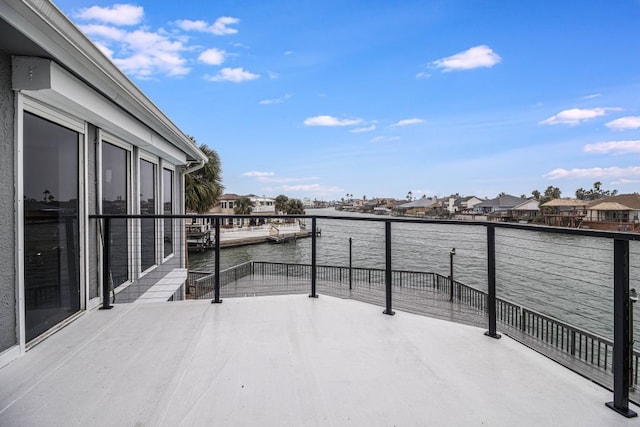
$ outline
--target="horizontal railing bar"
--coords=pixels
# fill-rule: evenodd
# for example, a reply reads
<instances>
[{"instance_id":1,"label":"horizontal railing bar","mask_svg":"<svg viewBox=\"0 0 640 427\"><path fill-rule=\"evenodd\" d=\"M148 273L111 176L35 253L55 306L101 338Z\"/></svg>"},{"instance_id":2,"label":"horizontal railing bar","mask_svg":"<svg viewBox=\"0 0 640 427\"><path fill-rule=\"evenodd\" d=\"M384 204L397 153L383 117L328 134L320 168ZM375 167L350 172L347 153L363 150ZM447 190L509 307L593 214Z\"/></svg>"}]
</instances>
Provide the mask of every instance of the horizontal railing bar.
<instances>
[{"instance_id":1,"label":"horizontal railing bar","mask_svg":"<svg viewBox=\"0 0 640 427\"><path fill-rule=\"evenodd\" d=\"M114 214L93 214L88 217L94 219L192 219L263 219L326 219L344 221L352 221L405 223L436 224L484 227L492 225L497 228L514 229L556 234L575 235L632 241L640 241L640 233L615 231L569 228L540 225L499 222L440 219L407 218L389 217L382 218L366 217L307 215L227 215L197 214L171 215L136 215Z\"/></svg>"}]
</instances>

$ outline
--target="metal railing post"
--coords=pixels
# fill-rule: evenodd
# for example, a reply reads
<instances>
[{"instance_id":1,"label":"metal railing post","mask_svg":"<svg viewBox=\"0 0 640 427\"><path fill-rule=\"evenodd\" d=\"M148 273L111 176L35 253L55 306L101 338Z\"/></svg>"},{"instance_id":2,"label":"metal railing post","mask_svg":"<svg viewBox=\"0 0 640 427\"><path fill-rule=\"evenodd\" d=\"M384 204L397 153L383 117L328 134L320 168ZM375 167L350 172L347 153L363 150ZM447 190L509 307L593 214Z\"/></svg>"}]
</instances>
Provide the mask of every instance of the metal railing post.
<instances>
[{"instance_id":1,"label":"metal railing post","mask_svg":"<svg viewBox=\"0 0 640 427\"><path fill-rule=\"evenodd\" d=\"M349 290L352 290L352 239L350 236L349 241Z\"/></svg>"},{"instance_id":2,"label":"metal railing post","mask_svg":"<svg viewBox=\"0 0 640 427\"><path fill-rule=\"evenodd\" d=\"M495 272L495 224L487 224L487 240L488 272L488 283L487 304L487 308L489 320L489 330L484 334L490 337L498 339L502 336L496 332L496 285L495 281L496 277Z\"/></svg>"},{"instance_id":3,"label":"metal railing post","mask_svg":"<svg viewBox=\"0 0 640 427\"><path fill-rule=\"evenodd\" d=\"M220 218L216 217L214 222L215 232L215 270L214 293L214 299L211 303L222 303L222 300L220 298Z\"/></svg>"},{"instance_id":4,"label":"metal railing post","mask_svg":"<svg viewBox=\"0 0 640 427\"><path fill-rule=\"evenodd\" d=\"M629 316L631 306L629 288L629 240L614 239L614 337L613 360L614 389L613 401L605 403L609 407L627 418L636 417L637 413L629 409L629 370L631 366L630 347L631 342Z\"/></svg>"},{"instance_id":5,"label":"metal railing post","mask_svg":"<svg viewBox=\"0 0 640 427\"><path fill-rule=\"evenodd\" d=\"M104 225L103 226L103 260L102 285L103 303L101 309L112 309L113 307L110 303L110 275L111 247L110 243L111 238L110 225L111 218L103 218Z\"/></svg>"},{"instance_id":6,"label":"metal railing post","mask_svg":"<svg viewBox=\"0 0 640 427\"><path fill-rule=\"evenodd\" d=\"M311 294L308 296L311 298L318 298L316 291L317 266L316 261L316 244L317 236L316 223L316 219L314 216L312 219L312 230L311 253Z\"/></svg>"},{"instance_id":7,"label":"metal railing post","mask_svg":"<svg viewBox=\"0 0 640 427\"><path fill-rule=\"evenodd\" d=\"M450 273L449 277L450 283L450 302L453 302L454 296L454 284L453 265L453 261L455 253L455 248L453 248L450 252Z\"/></svg>"},{"instance_id":8,"label":"metal railing post","mask_svg":"<svg viewBox=\"0 0 640 427\"><path fill-rule=\"evenodd\" d=\"M391 250L392 246L391 241L391 221L385 221L385 278L386 308L382 313L389 315L394 315L395 313L392 309L392 267L391 263L392 259L392 254Z\"/></svg>"}]
</instances>

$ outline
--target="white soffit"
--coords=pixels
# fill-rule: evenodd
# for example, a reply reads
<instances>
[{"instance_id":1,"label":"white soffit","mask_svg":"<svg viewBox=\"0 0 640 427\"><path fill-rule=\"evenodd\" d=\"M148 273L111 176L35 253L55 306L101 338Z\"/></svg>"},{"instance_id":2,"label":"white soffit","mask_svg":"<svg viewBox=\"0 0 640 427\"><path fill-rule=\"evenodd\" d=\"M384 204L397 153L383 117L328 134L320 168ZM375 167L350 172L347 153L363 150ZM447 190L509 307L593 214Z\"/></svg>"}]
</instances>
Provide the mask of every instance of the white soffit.
<instances>
[{"instance_id":1,"label":"white soffit","mask_svg":"<svg viewBox=\"0 0 640 427\"><path fill-rule=\"evenodd\" d=\"M185 164L187 160L187 154L153 131L147 126L105 98L72 75L52 60L40 58L15 56L12 59L12 89L21 91L25 95L54 107L66 113L74 115L95 125L124 140L149 152L166 159L175 164Z\"/></svg>"}]
</instances>

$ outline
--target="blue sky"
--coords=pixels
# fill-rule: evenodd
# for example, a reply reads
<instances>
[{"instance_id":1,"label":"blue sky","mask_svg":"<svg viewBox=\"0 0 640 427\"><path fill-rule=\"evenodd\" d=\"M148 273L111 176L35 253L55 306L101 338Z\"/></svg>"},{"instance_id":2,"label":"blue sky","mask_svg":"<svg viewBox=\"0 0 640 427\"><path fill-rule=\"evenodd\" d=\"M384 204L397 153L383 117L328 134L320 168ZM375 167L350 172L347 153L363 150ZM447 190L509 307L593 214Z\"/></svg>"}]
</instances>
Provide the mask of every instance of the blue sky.
<instances>
[{"instance_id":1,"label":"blue sky","mask_svg":"<svg viewBox=\"0 0 640 427\"><path fill-rule=\"evenodd\" d=\"M640 0L590 1L420 1L334 0L123 2L60 0L55 3L186 133L220 153L226 192L336 199L349 195L373 197L441 196L457 193L491 198L502 192L518 195L556 185L564 196L573 196L577 187L591 188L595 180L622 193L640 192Z\"/></svg>"}]
</instances>

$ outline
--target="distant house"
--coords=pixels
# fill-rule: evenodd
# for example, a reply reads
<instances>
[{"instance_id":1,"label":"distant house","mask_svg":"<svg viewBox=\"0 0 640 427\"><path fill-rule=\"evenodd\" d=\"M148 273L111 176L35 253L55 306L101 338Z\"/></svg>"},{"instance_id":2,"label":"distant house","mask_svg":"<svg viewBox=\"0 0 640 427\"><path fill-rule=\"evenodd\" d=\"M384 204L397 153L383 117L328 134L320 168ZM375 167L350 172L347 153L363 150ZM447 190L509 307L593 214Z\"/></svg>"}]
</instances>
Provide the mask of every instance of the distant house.
<instances>
[{"instance_id":1,"label":"distant house","mask_svg":"<svg viewBox=\"0 0 640 427\"><path fill-rule=\"evenodd\" d=\"M441 205L437 198L428 198L424 197L417 200L401 204L392 208L393 212L398 215L412 215L416 216L433 215L440 213Z\"/></svg>"},{"instance_id":2,"label":"distant house","mask_svg":"<svg viewBox=\"0 0 640 427\"><path fill-rule=\"evenodd\" d=\"M507 212L509 212L510 220L515 221L523 221L530 222L539 215L540 210L539 207L539 201L533 198L527 200L520 204L515 206Z\"/></svg>"},{"instance_id":3,"label":"distant house","mask_svg":"<svg viewBox=\"0 0 640 427\"><path fill-rule=\"evenodd\" d=\"M503 218L506 219L510 210L519 205L524 203L529 199L508 195L502 195L492 199L483 201L475 205L473 208L474 213L479 214L484 214L495 219Z\"/></svg>"},{"instance_id":4,"label":"distant house","mask_svg":"<svg viewBox=\"0 0 640 427\"><path fill-rule=\"evenodd\" d=\"M272 198L249 195L249 199L250 199L254 206L252 210L252 214L261 215L271 215L275 214L275 200Z\"/></svg>"},{"instance_id":5,"label":"distant house","mask_svg":"<svg viewBox=\"0 0 640 427\"><path fill-rule=\"evenodd\" d=\"M640 194L626 194L607 197L590 202L586 209L586 214L583 222L583 226L591 228L610 230L635 231L640 230L639 218L640 214Z\"/></svg>"},{"instance_id":6,"label":"distant house","mask_svg":"<svg viewBox=\"0 0 640 427\"><path fill-rule=\"evenodd\" d=\"M230 216L235 215L236 202L239 197L247 197L253 204L251 215L272 215L276 213L275 208L275 200L272 198L250 194L246 196L242 196L232 193L226 193L221 196L217 205L209 211L209 213ZM254 222L253 220L227 218L222 221L221 225L227 227L240 226Z\"/></svg>"},{"instance_id":7,"label":"distant house","mask_svg":"<svg viewBox=\"0 0 640 427\"><path fill-rule=\"evenodd\" d=\"M469 196L467 197L463 197L455 199L453 206L453 213L472 213L475 206L482 202L483 200L477 197L473 196Z\"/></svg>"},{"instance_id":8,"label":"distant house","mask_svg":"<svg viewBox=\"0 0 640 427\"><path fill-rule=\"evenodd\" d=\"M557 198L540 205L544 219L546 225L552 226L575 227L581 224L582 220L586 215L586 208L589 202L583 200L567 198Z\"/></svg>"}]
</instances>

